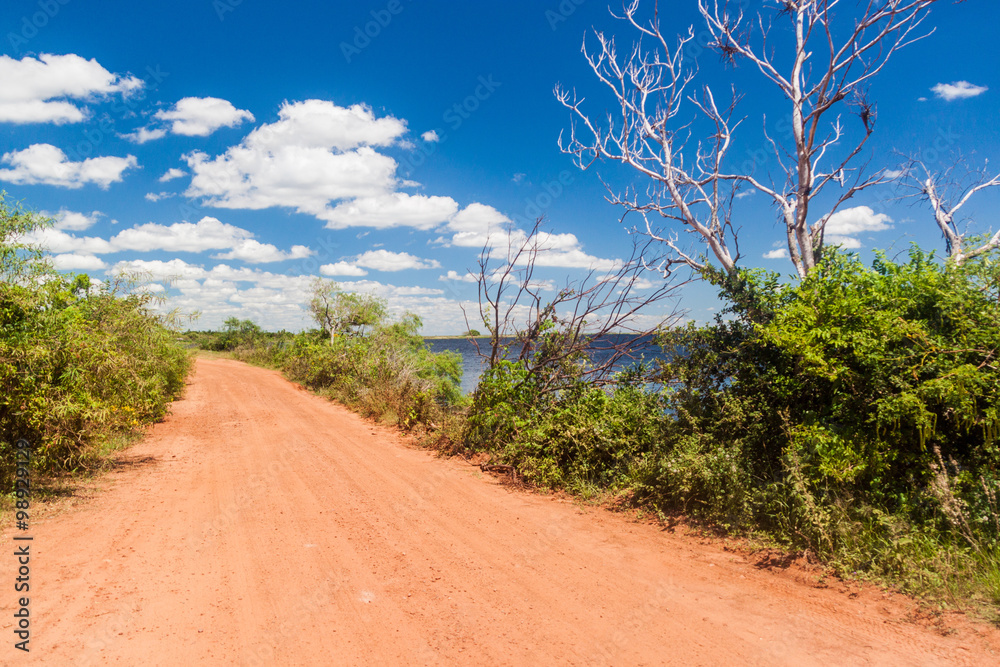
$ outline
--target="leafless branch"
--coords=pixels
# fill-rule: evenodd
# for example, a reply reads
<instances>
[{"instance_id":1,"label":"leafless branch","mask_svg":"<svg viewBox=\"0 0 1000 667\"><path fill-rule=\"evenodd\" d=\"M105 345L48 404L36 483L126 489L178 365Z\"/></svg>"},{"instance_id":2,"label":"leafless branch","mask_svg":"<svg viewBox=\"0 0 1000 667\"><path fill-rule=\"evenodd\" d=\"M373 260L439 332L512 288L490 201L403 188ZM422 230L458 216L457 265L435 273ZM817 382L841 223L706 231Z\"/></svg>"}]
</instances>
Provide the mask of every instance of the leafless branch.
<instances>
[{"instance_id":1,"label":"leafless branch","mask_svg":"<svg viewBox=\"0 0 1000 667\"><path fill-rule=\"evenodd\" d=\"M693 252L681 252L676 232L662 232L649 216L655 213L671 227L682 226L706 247L708 255L726 271L735 271L738 259L738 226L733 224L733 197L743 187L754 189L772 199L785 226L791 260L803 278L820 260L826 223L841 206L857 194L884 181L881 172L871 177L855 164L875 129L878 107L867 97L867 87L896 51L929 34L920 30L931 5L940 0L862 0L852 24L846 22L852 11L842 0L780 0L751 17L730 0L698 0L699 11L712 37L711 46L730 62L750 61L788 103L787 137L764 133L783 175L775 180L760 179L750 170L731 171L727 166L734 134L743 120L735 115L740 93L732 91L729 104L721 105L708 85L695 94L690 91L697 72L684 56L695 35L693 27L673 43L661 32L655 0L652 20L639 19L640 0L629 0L619 18L639 35L633 46L621 55L614 39L596 31L582 50L597 78L615 96L615 110L600 124L584 110L584 97L557 86L556 97L571 111L573 120L568 137L560 137L560 146L584 170L602 158L624 163L650 180L651 186L641 201L634 191L610 195L608 200L643 218L643 225L630 229L664 245L672 257L662 268L683 264L694 269L704 268L704 261ZM811 203L830 186L840 189L819 216ZM789 21L791 37L778 44L771 28L776 21ZM859 120L850 126L843 118L845 111ZM705 133L701 141L691 142L694 132Z\"/></svg>"},{"instance_id":2,"label":"leafless branch","mask_svg":"<svg viewBox=\"0 0 1000 667\"><path fill-rule=\"evenodd\" d=\"M582 279L568 282L547 300L543 283L534 278L545 249L540 217L527 236L508 235L506 255L495 266L492 245L488 241L480 256L478 276L480 315L490 334L490 350L479 352L491 367L503 360L520 361L543 393L560 390L572 377L599 385L608 382L624 361L633 359L653 343L653 334L663 326L673 323L679 316L676 310L650 324L649 315L640 316L640 312L671 299L684 282L663 280L651 287L644 284L645 265L641 259L649 253L651 241L633 244L631 257L604 274L592 269Z\"/></svg>"}]
</instances>

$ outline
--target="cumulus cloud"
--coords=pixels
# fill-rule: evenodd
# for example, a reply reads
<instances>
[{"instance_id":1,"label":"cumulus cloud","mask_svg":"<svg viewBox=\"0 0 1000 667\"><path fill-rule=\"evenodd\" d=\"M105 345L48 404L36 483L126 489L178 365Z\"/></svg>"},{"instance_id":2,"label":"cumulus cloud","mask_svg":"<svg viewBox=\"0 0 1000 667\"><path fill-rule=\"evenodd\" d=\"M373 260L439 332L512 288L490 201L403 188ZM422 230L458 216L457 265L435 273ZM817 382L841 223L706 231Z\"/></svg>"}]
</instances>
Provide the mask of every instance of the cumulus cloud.
<instances>
[{"instance_id":1,"label":"cumulus cloud","mask_svg":"<svg viewBox=\"0 0 1000 667\"><path fill-rule=\"evenodd\" d=\"M176 196L176 193L162 191L158 193L147 193L144 198L154 203L164 199L172 198L172 197Z\"/></svg>"},{"instance_id":2,"label":"cumulus cloud","mask_svg":"<svg viewBox=\"0 0 1000 667\"><path fill-rule=\"evenodd\" d=\"M951 83L939 83L931 89L935 96L946 101L951 101L975 97L987 92L988 87L975 85L967 81L959 81Z\"/></svg>"},{"instance_id":3,"label":"cumulus cloud","mask_svg":"<svg viewBox=\"0 0 1000 667\"><path fill-rule=\"evenodd\" d=\"M175 168L170 168L159 178L159 182L168 182L175 179L184 177L187 174L183 170Z\"/></svg>"},{"instance_id":4,"label":"cumulus cloud","mask_svg":"<svg viewBox=\"0 0 1000 667\"><path fill-rule=\"evenodd\" d=\"M106 262L93 255L73 253L67 253L65 254L59 254L51 257L51 262L54 268L58 270L81 270L85 271L92 270L98 270L107 268Z\"/></svg>"},{"instance_id":5,"label":"cumulus cloud","mask_svg":"<svg viewBox=\"0 0 1000 667\"><path fill-rule=\"evenodd\" d=\"M434 241L447 246L479 248L488 247L496 249L518 248L527 241L527 232L511 227L511 219L493 207L474 202L452 217L442 229L452 233L450 238L440 237ZM605 271L617 269L622 265L621 261L596 257L585 252L576 236L570 233L560 234L541 231L536 235L537 250L534 260L537 267L576 268ZM527 261L527 256L522 256L521 261Z\"/></svg>"},{"instance_id":6,"label":"cumulus cloud","mask_svg":"<svg viewBox=\"0 0 1000 667\"><path fill-rule=\"evenodd\" d=\"M144 251L160 250L165 251L202 252L208 250L233 248L241 242L253 237L252 233L244 229L224 223L213 217L206 216L196 223L185 222L168 225L149 223L124 230L110 240L117 249Z\"/></svg>"},{"instance_id":7,"label":"cumulus cloud","mask_svg":"<svg viewBox=\"0 0 1000 667\"><path fill-rule=\"evenodd\" d=\"M859 249L863 247L861 241L853 237L828 234L824 237L827 244L840 246L845 249Z\"/></svg>"},{"instance_id":8,"label":"cumulus cloud","mask_svg":"<svg viewBox=\"0 0 1000 667\"><path fill-rule=\"evenodd\" d=\"M59 210L56 214L44 211L40 212L41 216L54 219L54 229L66 231L83 231L94 225L102 214L98 211L94 211L89 214L71 211L64 208Z\"/></svg>"},{"instance_id":9,"label":"cumulus cloud","mask_svg":"<svg viewBox=\"0 0 1000 667\"><path fill-rule=\"evenodd\" d=\"M443 242L448 246L483 248L490 239L496 240L498 234L505 237L506 229L511 223L509 218L493 207L479 203L472 203L453 216L445 226L445 230L453 233L451 239Z\"/></svg>"},{"instance_id":10,"label":"cumulus cloud","mask_svg":"<svg viewBox=\"0 0 1000 667\"><path fill-rule=\"evenodd\" d=\"M237 109L232 103L226 100L212 97L199 98L188 97L180 100L171 109L157 112L153 118L171 123L170 131L176 135L205 137L223 127L234 127L246 121L254 121L254 115L246 110Z\"/></svg>"},{"instance_id":11,"label":"cumulus cloud","mask_svg":"<svg viewBox=\"0 0 1000 667\"><path fill-rule=\"evenodd\" d=\"M340 261L332 264L324 265L320 267L320 273L329 276L341 276L362 277L368 275L366 270L352 263Z\"/></svg>"},{"instance_id":12,"label":"cumulus cloud","mask_svg":"<svg viewBox=\"0 0 1000 667\"><path fill-rule=\"evenodd\" d=\"M438 260L425 260L404 252L398 253L380 249L365 252L357 257L353 264L360 267L379 271L390 272L413 269L429 269L442 268Z\"/></svg>"},{"instance_id":13,"label":"cumulus cloud","mask_svg":"<svg viewBox=\"0 0 1000 667\"><path fill-rule=\"evenodd\" d=\"M420 137L426 142L432 143L441 141L439 134L435 130L431 130L423 133Z\"/></svg>"},{"instance_id":14,"label":"cumulus cloud","mask_svg":"<svg viewBox=\"0 0 1000 667\"><path fill-rule=\"evenodd\" d=\"M478 276L470 272L468 272L461 274L453 270L449 270L446 275L439 276L439 281L450 282L455 282L478 283Z\"/></svg>"},{"instance_id":15,"label":"cumulus cloud","mask_svg":"<svg viewBox=\"0 0 1000 667\"><path fill-rule=\"evenodd\" d=\"M91 182L106 190L113 183L121 181L124 171L138 166L136 157L131 155L124 158L118 157L103 157L89 158L79 162L72 162L60 148L49 144L35 144L26 149L5 153L0 161L9 165L13 168L0 170L0 179L17 184L42 184L73 189L77 189Z\"/></svg>"},{"instance_id":16,"label":"cumulus cloud","mask_svg":"<svg viewBox=\"0 0 1000 667\"><path fill-rule=\"evenodd\" d=\"M390 145L406 132L405 122L392 117L377 118L368 106L356 105L346 108L322 100L308 100L303 102L287 103L280 109L278 121L261 126L246 136L240 144L213 158L199 151L186 155L185 159L193 174L187 196L204 198L209 206L245 209L285 207L313 215L332 214L331 202L382 197L393 192L396 186L396 161L373 148Z\"/></svg>"},{"instance_id":17,"label":"cumulus cloud","mask_svg":"<svg viewBox=\"0 0 1000 667\"><path fill-rule=\"evenodd\" d=\"M87 109L67 100L87 101L117 94L126 95L143 87L142 81L136 77L111 74L94 59L88 60L74 54L62 55L42 54L36 58L27 56L19 60L6 56L0 56L0 118L0 122L23 123L77 123L87 119Z\"/></svg>"},{"instance_id":18,"label":"cumulus cloud","mask_svg":"<svg viewBox=\"0 0 1000 667\"><path fill-rule=\"evenodd\" d=\"M177 308L184 312L201 311L198 327L219 328L227 317L251 318L270 329L286 328L292 330L315 326L308 312L313 275L289 275L248 268L236 268L227 264L220 264L210 268L189 264L178 259L167 262L136 260L120 262L107 271L110 276L123 271L144 276L148 280L167 283L171 288L168 299L161 307L166 310ZM458 301L444 297L442 290L415 286L399 286L371 280L341 281L341 287L346 290L373 294L386 299L391 313L398 316L405 311L414 312L428 323L429 333L445 333L465 328L462 304Z\"/></svg>"},{"instance_id":19,"label":"cumulus cloud","mask_svg":"<svg viewBox=\"0 0 1000 667\"><path fill-rule=\"evenodd\" d=\"M873 209L867 206L861 206L852 208L840 210L830 217L825 228L825 242L851 249L862 248L861 242L855 237L859 234L883 231L891 228L892 218L885 214L876 214Z\"/></svg>"},{"instance_id":20,"label":"cumulus cloud","mask_svg":"<svg viewBox=\"0 0 1000 667\"><path fill-rule=\"evenodd\" d=\"M90 255L111 253L115 251L115 247L107 240L95 237L80 237L69 234L63 230L52 228L35 229L21 237L23 242L40 247L53 253L77 253Z\"/></svg>"},{"instance_id":21,"label":"cumulus cloud","mask_svg":"<svg viewBox=\"0 0 1000 667\"><path fill-rule=\"evenodd\" d=\"M303 245L293 245L290 251L282 251L273 245L257 241L250 231L223 222L213 217L206 216L196 223L185 222L168 225L149 223L123 230L109 240L93 237L80 237L69 234L60 229L51 228L34 231L24 236L24 240L56 253L82 252L90 255L115 253L125 251L149 252L155 251L200 253L211 250L227 250L228 252L215 255L215 259L238 260L249 263L261 263L300 259L311 256L315 252Z\"/></svg>"},{"instance_id":22,"label":"cumulus cloud","mask_svg":"<svg viewBox=\"0 0 1000 667\"><path fill-rule=\"evenodd\" d=\"M167 134L166 130L161 128L153 128L143 127L131 133L121 134L119 136L132 142L138 144L142 144L162 138Z\"/></svg>"},{"instance_id":23,"label":"cumulus cloud","mask_svg":"<svg viewBox=\"0 0 1000 667\"><path fill-rule=\"evenodd\" d=\"M826 233L842 236L852 235L864 232L872 232L883 231L891 228L892 219L887 214L876 214L869 206L860 206L853 208L840 210L830 217L826 225Z\"/></svg>"},{"instance_id":24,"label":"cumulus cloud","mask_svg":"<svg viewBox=\"0 0 1000 667\"><path fill-rule=\"evenodd\" d=\"M265 263L306 258L315 253L304 245L294 245L289 252L281 251L274 245L261 243L253 239L247 239L237 244L230 252L226 253L213 255L213 259L230 260L239 260L249 263Z\"/></svg>"},{"instance_id":25,"label":"cumulus cloud","mask_svg":"<svg viewBox=\"0 0 1000 667\"><path fill-rule=\"evenodd\" d=\"M767 252L762 255L766 259L782 259L789 258L789 253L787 248L778 248Z\"/></svg>"},{"instance_id":26,"label":"cumulus cloud","mask_svg":"<svg viewBox=\"0 0 1000 667\"><path fill-rule=\"evenodd\" d=\"M320 213L317 217L327 221L326 227L336 229L358 226L381 228L404 226L420 229L429 229L435 227L451 218L458 210L458 205L451 197L416 195L398 192L379 196L358 199L340 204L331 210Z\"/></svg>"}]
</instances>

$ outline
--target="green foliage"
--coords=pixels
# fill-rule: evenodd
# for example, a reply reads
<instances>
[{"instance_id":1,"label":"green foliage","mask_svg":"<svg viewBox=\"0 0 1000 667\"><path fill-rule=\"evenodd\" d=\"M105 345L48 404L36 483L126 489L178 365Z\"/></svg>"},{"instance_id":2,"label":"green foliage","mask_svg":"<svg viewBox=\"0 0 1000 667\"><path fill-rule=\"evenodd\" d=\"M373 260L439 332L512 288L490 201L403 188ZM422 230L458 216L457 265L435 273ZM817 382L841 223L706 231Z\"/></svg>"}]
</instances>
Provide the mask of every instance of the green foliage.
<instances>
[{"instance_id":1,"label":"green foliage","mask_svg":"<svg viewBox=\"0 0 1000 667\"><path fill-rule=\"evenodd\" d=\"M264 336L261 328L251 320L240 320L235 317L230 317L224 323L224 327L221 334L210 349L221 351L231 351L241 346L253 346Z\"/></svg>"},{"instance_id":2,"label":"green foliage","mask_svg":"<svg viewBox=\"0 0 1000 667\"><path fill-rule=\"evenodd\" d=\"M679 327L662 333L660 347L673 352L659 365L658 380L663 392L652 392L636 372L603 389L587 383L561 355L557 328L540 321L531 359L497 361L483 376L469 412L463 439L470 450L489 452L495 462L512 465L529 482L589 494L603 490L631 490L636 500L662 510L680 511L736 532L763 532L791 547L806 548L851 575L889 578L917 592L1000 599L1000 428L1000 279L995 258L985 256L956 267L914 248L906 262L894 263L881 254L870 269L853 256L828 249L820 266L799 284L783 286L776 275L758 271L709 275L730 303L713 325Z\"/></svg>"},{"instance_id":3,"label":"green foliage","mask_svg":"<svg viewBox=\"0 0 1000 667\"><path fill-rule=\"evenodd\" d=\"M310 303L310 310L316 322L330 337L332 341L337 335L363 335L369 330L384 322L387 314L385 302L372 295L343 291L337 283L332 281L317 279L313 284L313 296Z\"/></svg>"},{"instance_id":4,"label":"green foliage","mask_svg":"<svg viewBox=\"0 0 1000 667\"><path fill-rule=\"evenodd\" d=\"M789 543L806 547L848 568L907 578L898 560L903 551L886 547L918 532L925 544L936 543L954 556L964 548L979 558L996 551L1000 535L996 498L1000 485L999 413L1000 379L996 357L1000 346L1000 308L996 261L987 257L955 267L914 248L906 262L896 264L880 254L871 268L863 267L857 257L828 250L821 265L797 286L780 288L772 276L745 273L716 281L732 299L728 318L706 327L690 326L667 333L661 344L682 351L662 366L662 381L671 388L668 401L676 418L670 429L663 461L641 490L657 504L686 508L711 518L729 517L749 527L761 527ZM715 463L731 455L736 467L720 469Z\"/></svg>"},{"instance_id":5,"label":"green foliage","mask_svg":"<svg viewBox=\"0 0 1000 667\"><path fill-rule=\"evenodd\" d=\"M10 486L14 442L25 437L35 448L34 462L38 470L48 472L75 468L93 461L96 450L109 439L135 430L164 416L169 402L182 390L189 357L174 341L174 335L150 309L150 296L134 289L136 285L121 281L95 288L86 275L64 276L48 273L45 266L31 260L39 257L11 243L11 229L23 234L45 223L21 211L9 210L0 202L4 281L0 283L0 433L0 484Z\"/></svg>"},{"instance_id":6,"label":"green foliage","mask_svg":"<svg viewBox=\"0 0 1000 667\"><path fill-rule=\"evenodd\" d=\"M588 494L596 491L626 488L639 469L647 465L649 457L658 448L667 420L659 395L645 390L634 373L624 373L608 390L575 378L565 378L559 391L549 391L548 377L533 373L524 361L501 361L485 372L476 391L467 419L464 441L471 450L491 452L496 462L515 466L528 481L547 487L560 487Z\"/></svg>"},{"instance_id":7,"label":"green foliage","mask_svg":"<svg viewBox=\"0 0 1000 667\"><path fill-rule=\"evenodd\" d=\"M397 321L389 320L385 303L373 296L345 293L329 282L321 281L315 285L314 303L326 302L335 306L328 314L335 312L344 316L331 319L317 318L333 327L334 335L328 338L330 330L307 332L291 337L268 341L266 336L259 335L249 343L233 348L234 356L239 359L280 369L291 379L330 396L362 413L408 429L437 427L463 400L459 389L462 371L460 355L452 352L432 353L419 334L421 320L409 312Z\"/></svg>"}]
</instances>

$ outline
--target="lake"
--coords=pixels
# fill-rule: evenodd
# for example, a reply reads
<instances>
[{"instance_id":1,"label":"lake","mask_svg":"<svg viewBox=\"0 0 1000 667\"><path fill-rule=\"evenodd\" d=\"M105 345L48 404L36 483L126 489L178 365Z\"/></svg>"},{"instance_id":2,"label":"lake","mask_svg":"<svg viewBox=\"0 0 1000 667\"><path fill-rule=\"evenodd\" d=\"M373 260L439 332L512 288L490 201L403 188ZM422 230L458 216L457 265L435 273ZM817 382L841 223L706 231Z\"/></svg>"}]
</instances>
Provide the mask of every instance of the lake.
<instances>
[{"instance_id":1,"label":"lake","mask_svg":"<svg viewBox=\"0 0 1000 667\"><path fill-rule=\"evenodd\" d=\"M472 339L464 338L429 338L424 341L433 352L452 351L460 353L462 358L462 374L461 388L462 394L469 394L474 391L482 374L485 370L488 361L478 355L475 344ZM645 350L645 359L651 359L663 358L663 354L658 346L651 346ZM488 354L490 349L489 338L477 338L482 353ZM598 352L594 357L597 363L610 356L610 352ZM631 364L630 360L625 359L623 363L617 364L620 368ZM612 334L611 338L620 337L624 339L629 337L623 334Z\"/></svg>"}]
</instances>

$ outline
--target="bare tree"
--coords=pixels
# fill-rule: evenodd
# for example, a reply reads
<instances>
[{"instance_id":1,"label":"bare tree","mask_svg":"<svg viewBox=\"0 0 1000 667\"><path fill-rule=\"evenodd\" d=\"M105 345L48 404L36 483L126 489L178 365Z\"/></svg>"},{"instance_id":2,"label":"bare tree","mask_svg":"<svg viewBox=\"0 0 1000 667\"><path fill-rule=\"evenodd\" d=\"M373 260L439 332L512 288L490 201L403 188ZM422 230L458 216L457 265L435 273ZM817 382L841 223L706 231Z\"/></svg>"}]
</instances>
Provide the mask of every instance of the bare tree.
<instances>
[{"instance_id":1,"label":"bare tree","mask_svg":"<svg viewBox=\"0 0 1000 667\"><path fill-rule=\"evenodd\" d=\"M826 224L840 207L860 192L884 181L883 171L868 175L864 164L855 165L874 129L878 109L867 97L867 87L896 51L928 34L918 30L935 0L776 0L760 13L749 17L738 3L721 0L698 0L698 8L711 36L710 46L732 64L742 60L756 67L787 105L788 137L774 137L764 128L765 138L778 163L780 178L762 178L727 167L734 133L742 121L734 115L741 96L733 89L730 102L721 106L709 85L696 94L688 93L697 73L684 54L694 39L694 27L672 43L661 29L658 2L653 2L651 20L640 20L640 0L630 0L619 17L639 33L637 41L620 57L614 39L596 31L596 50L584 40L583 53L598 79L612 92L618 107L600 124L583 109L584 98L557 86L556 97L573 112L574 122L567 142L561 136L560 145L585 170L599 157L622 162L650 179L650 187L642 198L634 189L618 194L612 192L610 200L644 220L630 229L666 245L670 251L655 267L666 275L679 265L703 270L707 262L679 240L676 222L706 248L726 272L734 272L739 261L738 228L733 219L734 197L746 187L766 195L775 205L784 224L789 254L799 276L804 277L820 260ZM691 145L692 136L704 126L706 138ZM845 110L858 118L851 129L843 117ZM776 22L788 22L790 30L774 30ZM691 117L681 116L691 104ZM662 231L659 218L671 228Z\"/></svg>"},{"instance_id":2,"label":"bare tree","mask_svg":"<svg viewBox=\"0 0 1000 667\"><path fill-rule=\"evenodd\" d=\"M911 160L909 166L903 170L904 182L929 204L933 212L935 220L945 239L947 252L952 260L959 265L968 260L1000 248L1000 230L987 239L981 239L978 247L968 248L967 228L959 229L959 223L956 219L960 211L975 194L991 187L1000 186L1000 173L990 179L986 164L981 170L963 175L955 173L961 163L960 159L940 173L933 173L920 160Z\"/></svg>"},{"instance_id":3,"label":"bare tree","mask_svg":"<svg viewBox=\"0 0 1000 667\"><path fill-rule=\"evenodd\" d=\"M543 256L547 249L540 217L528 234L508 233L506 252L495 264L492 244L488 241L480 256L478 273L479 315L490 336L489 351L480 349L478 341L473 339L479 353L492 367L504 359L522 362L543 393L559 390L570 379L584 379L596 385L605 384L624 361L635 358L654 343L653 334L662 327L673 323L680 317L676 310L654 321L639 312L672 298L683 282L661 283L648 288L640 275L646 270L640 259L651 242L642 245L634 244L631 257L605 273L592 269L582 279L568 282L549 300L543 294L552 287L536 277L536 271L543 263Z\"/></svg>"}]
</instances>

